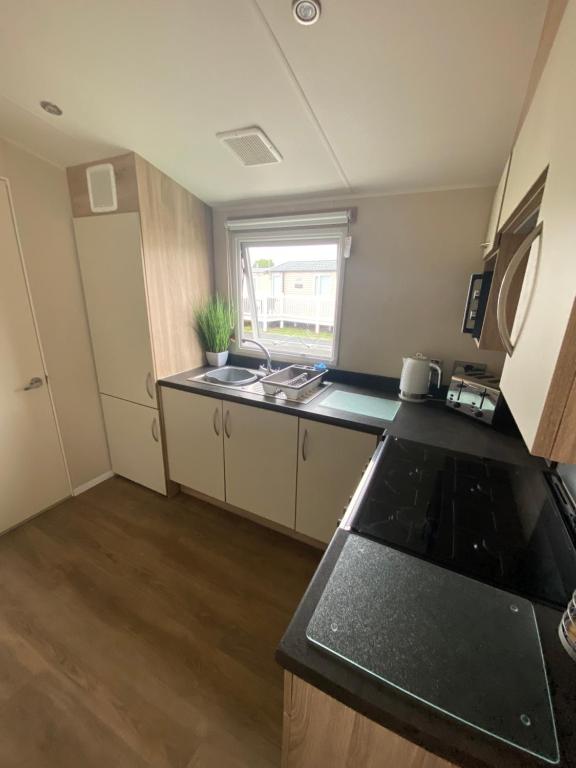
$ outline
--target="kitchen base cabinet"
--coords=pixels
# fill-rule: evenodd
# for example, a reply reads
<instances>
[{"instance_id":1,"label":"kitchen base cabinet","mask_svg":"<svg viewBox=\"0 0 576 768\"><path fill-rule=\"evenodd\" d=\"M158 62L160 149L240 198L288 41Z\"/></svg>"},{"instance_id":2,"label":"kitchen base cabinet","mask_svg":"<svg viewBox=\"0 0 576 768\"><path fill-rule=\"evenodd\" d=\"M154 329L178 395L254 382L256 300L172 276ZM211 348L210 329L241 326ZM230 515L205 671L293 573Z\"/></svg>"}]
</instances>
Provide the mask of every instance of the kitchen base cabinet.
<instances>
[{"instance_id":1,"label":"kitchen base cabinet","mask_svg":"<svg viewBox=\"0 0 576 768\"><path fill-rule=\"evenodd\" d=\"M226 499L227 503L290 528L294 528L298 427L297 417L237 403L224 402L224 428Z\"/></svg>"},{"instance_id":2,"label":"kitchen base cabinet","mask_svg":"<svg viewBox=\"0 0 576 768\"><path fill-rule=\"evenodd\" d=\"M371 457L377 445L377 438L373 435L345 428L300 418L299 435L296 519L296 531L319 541L328 542L332 537L343 511L360 480L364 467Z\"/></svg>"},{"instance_id":3,"label":"kitchen base cabinet","mask_svg":"<svg viewBox=\"0 0 576 768\"><path fill-rule=\"evenodd\" d=\"M165 476L159 413L157 409L141 405L106 395L101 395L103 411L111 458L112 468L115 473L163 494L167 492Z\"/></svg>"},{"instance_id":4,"label":"kitchen base cabinet","mask_svg":"<svg viewBox=\"0 0 576 768\"><path fill-rule=\"evenodd\" d=\"M224 458L222 400L206 397L170 388L164 387L161 394L162 406L166 436L169 477L174 481L205 495L221 501L225 501Z\"/></svg>"},{"instance_id":5,"label":"kitchen base cabinet","mask_svg":"<svg viewBox=\"0 0 576 768\"><path fill-rule=\"evenodd\" d=\"M348 768L355 765L364 768L455 768L453 765L368 719L290 673L286 672L285 677L282 762L282 768Z\"/></svg>"}]
</instances>

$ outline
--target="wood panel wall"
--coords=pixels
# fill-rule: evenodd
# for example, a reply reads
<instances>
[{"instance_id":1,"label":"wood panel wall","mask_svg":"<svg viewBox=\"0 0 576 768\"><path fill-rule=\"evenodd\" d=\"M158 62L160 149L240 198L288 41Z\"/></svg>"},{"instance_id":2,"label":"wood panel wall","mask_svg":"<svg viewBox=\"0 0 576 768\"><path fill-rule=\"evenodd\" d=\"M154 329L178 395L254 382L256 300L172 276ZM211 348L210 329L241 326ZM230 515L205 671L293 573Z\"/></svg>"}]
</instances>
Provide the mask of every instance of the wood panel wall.
<instances>
[{"instance_id":1,"label":"wood panel wall","mask_svg":"<svg viewBox=\"0 0 576 768\"><path fill-rule=\"evenodd\" d=\"M368 719L295 676L285 672L284 720L282 768L349 768L355 766L366 768L456 768L453 765Z\"/></svg>"},{"instance_id":2,"label":"wood panel wall","mask_svg":"<svg viewBox=\"0 0 576 768\"><path fill-rule=\"evenodd\" d=\"M194 326L194 310L212 294L214 288L211 208L142 158L136 155L135 161L150 322L157 379L204 364L204 357Z\"/></svg>"}]
</instances>

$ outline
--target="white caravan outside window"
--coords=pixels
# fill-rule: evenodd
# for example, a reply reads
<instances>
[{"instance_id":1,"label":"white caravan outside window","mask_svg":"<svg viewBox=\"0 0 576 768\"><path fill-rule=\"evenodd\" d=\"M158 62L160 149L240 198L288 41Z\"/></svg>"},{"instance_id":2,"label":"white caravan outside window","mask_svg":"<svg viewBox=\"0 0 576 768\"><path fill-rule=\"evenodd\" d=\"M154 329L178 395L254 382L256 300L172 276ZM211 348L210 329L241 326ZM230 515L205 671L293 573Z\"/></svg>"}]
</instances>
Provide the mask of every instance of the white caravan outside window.
<instances>
[{"instance_id":1,"label":"white caravan outside window","mask_svg":"<svg viewBox=\"0 0 576 768\"><path fill-rule=\"evenodd\" d=\"M263 220L252 224L255 228L249 231L235 231L235 221L228 222L228 228L232 230L230 252L234 259L235 287L235 303L237 310L237 342L239 351L254 353L256 347L242 340L255 339L266 345L277 359L311 363L317 360L333 363L337 362L341 303L345 258L349 249L348 212L344 212L338 226L301 226L302 217L298 217L298 226L290 227L290 220L283 217L277 228L271 225L274 220ZM250 228L251 219L241 223ZM266 227L256 228L263 223Z\"/></svg>"}]
</instances>

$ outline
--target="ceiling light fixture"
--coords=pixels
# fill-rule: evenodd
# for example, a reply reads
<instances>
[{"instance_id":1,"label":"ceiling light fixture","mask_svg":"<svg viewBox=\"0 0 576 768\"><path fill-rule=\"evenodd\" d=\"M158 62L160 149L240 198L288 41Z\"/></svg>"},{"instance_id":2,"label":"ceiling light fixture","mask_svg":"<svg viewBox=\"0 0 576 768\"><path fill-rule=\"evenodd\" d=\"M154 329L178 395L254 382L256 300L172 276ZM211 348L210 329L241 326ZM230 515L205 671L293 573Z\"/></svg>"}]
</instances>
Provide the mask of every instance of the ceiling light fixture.
<instances>
[{"instance_id":1,"label":"ceiling light fixture","mask_svg":"<svg viewBox=\"0 0 576 768\"><path fill-rule=\"evenodd\" d=\"M57 105L49 101L44 100L40 102L41 108L50 114L56 116L61 116L63 113L62 109Z\"/></svg>"},{"instance_id":2,"label":"ceiling light fixture","mask_svg":"<svg viewBox=\"0 0 576 768\"><path fill-rule=\"evenodd\" d=\"M319 0L293 0L292 10L295 18L300 24L307 25L314 24L320 18L321 10L321 6Z\"/></svg>"}]
</instances>

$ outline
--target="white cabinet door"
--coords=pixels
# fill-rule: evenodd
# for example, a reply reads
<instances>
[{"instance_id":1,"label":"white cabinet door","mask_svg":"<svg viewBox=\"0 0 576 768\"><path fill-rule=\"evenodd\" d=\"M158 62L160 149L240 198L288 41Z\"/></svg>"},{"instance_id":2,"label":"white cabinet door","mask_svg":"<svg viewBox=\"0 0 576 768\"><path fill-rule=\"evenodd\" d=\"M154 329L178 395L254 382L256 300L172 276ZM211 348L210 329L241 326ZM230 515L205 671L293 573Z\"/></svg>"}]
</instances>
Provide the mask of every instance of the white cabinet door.
<instances>
[{"instance_id":1,"label":"white cabinet door","mask_svg":"<svg viewBox=\"0 0 576 768\"><path fill-rule=\"evenodd\" d=\"M545 424L548 415L545 411L548 390L553 380L560 350L576 294L576 140L576 102L574 98L574 74L576 70L576 3L569 3L567 7L554 45L531 107L514 149L506 198L508 210L512 209L549 162L549 169L540 214L543 224L542 236L532 249L520 300L520 310L515 330L515 350L505 361L500 385L528 448L532 451L541 422Z\"/></svg>"},{"instance_id":2,"label":"white cabinet door","mask_svg":"<svg viewBox=\"0 0 576 768\"><path fill-rule=\"evenodd\" d=\"M166 487L159 413L157 409L140 405L102 394L101 398L113 470L120 475L163 494L166 494Z\"/></svg>"},{"instance_id":3,"label":"white cabinet door","mask_svg":"<svg viewBox=\"0 0 576 768\"><path fill-rule=\"evenodd\" d=\"M140 228L140 218L138 212L85 217L75 219L74 226L96 364L100 392L147 406L156 406L155 379L147 309Z\"/></svg>"},{"instance_id":4,"label":"white cabinet door","mask_svg":"<svg viewBox=\"0 0 576 768\"><path fill-rule=\"evenodd\" d=\"M230 504L293 529L295 516L298 421L297 417L255 407L225 402L224 411L226 501Z\"/></svg>"},{"instance_id":5,"label":"white cabinet door","mask_svg":"<svg viewBox=\"0 0 576 768\"><path fill-rule=\"evenodd\" d=\"M217 399L165 387L161 387L161 394L168 462L169 477L174 481L216 499L225 501L223 425L222 401Z\"/></svg>"},{"instance_id":6,"label":"white cabinet door","mask_svg":"<svg viewBox=\"0 0 576 768\"><path fill-rule=\"evenodd\" d=\"M300 419L299 432L298 471L296 517L296 531L318 540L328 542L333 536L344 509L360 480L364 468L370 459L377 445L376 436L336 426Z\"/></svg>"},{"instance_id":7,"label":"white cabinet door","mask_svg":"<svg viewBox=\"0 0 576 768\"><path fill-rule=\"evenodd\" d=\"M487 232L485 242L483 247L485 255L493 248L498 230L501 222L501 211L507 183L508 172L510 165L510 158L509 156L504 168L497 188L495 194L489 219Z\"/></svg>"}]
</instances>

